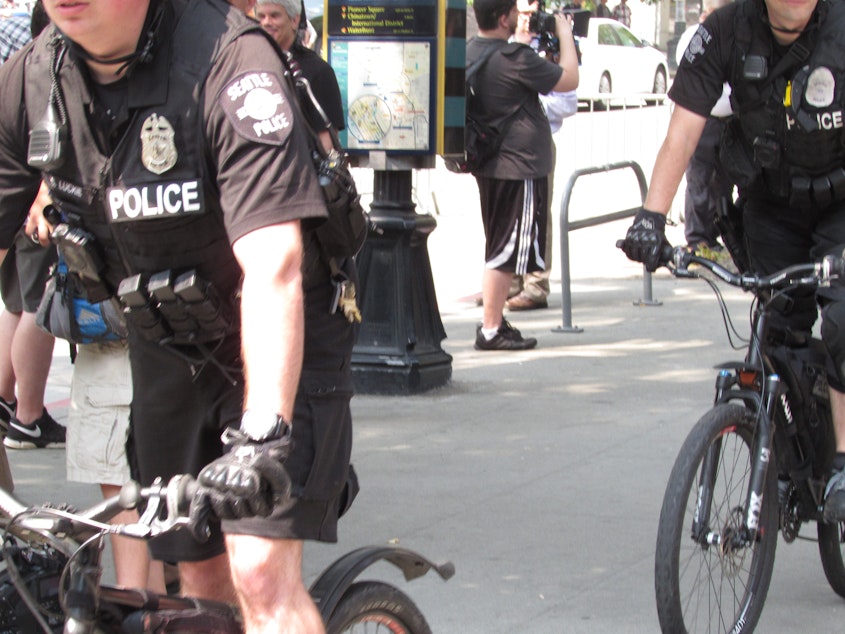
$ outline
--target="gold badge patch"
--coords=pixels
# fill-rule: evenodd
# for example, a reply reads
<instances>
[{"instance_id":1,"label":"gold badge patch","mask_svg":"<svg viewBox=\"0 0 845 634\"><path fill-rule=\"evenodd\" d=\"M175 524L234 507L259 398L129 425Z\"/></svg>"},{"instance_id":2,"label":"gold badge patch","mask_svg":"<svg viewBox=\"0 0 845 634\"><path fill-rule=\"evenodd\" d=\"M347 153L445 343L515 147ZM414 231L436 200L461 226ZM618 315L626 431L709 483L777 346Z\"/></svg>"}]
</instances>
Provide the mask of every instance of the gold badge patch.
<instances>
[{"instance_id":1,"label":"gold badge patch","mask_svg":"<svg viewBox=\"0 0 845 634\"><path fill-rule=\"evenodd\" d=\"M178 155L174 140L175 133L169 121L164 117L153 113L144 121L141 132L142 152L141 159L144 167L155 174L160 175L176 166Z\"/></svg>"}]
</instances>

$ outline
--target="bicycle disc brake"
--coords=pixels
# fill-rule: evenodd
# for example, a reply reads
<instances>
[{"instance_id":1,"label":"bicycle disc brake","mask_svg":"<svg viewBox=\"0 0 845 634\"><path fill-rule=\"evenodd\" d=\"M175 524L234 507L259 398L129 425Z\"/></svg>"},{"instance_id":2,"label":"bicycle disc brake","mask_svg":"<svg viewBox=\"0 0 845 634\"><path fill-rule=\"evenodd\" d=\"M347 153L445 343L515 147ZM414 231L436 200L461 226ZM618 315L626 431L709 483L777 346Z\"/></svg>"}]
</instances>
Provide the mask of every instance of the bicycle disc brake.
<instances>
[{"instance_id":1,"label":"bicycle disc brake","mask_svg":"<svg viewBox=\"0 0 845 634\"><path fill-rule=\"evenodd\" d=\"M742 528L744 515L742 507L736 507L723 528L719 548L719 555L722 567L728 577L735 578L743 569L743 565L748 549L747 539L742 536L744 532Z\"/></svg>"}]
</instances>

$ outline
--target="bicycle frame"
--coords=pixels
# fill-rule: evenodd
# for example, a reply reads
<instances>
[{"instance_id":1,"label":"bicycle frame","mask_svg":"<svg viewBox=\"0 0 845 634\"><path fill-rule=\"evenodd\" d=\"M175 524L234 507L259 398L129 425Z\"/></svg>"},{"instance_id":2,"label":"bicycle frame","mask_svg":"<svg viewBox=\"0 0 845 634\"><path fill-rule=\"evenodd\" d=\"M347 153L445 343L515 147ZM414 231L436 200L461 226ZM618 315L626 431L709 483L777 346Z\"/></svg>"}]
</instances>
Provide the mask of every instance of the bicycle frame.
<instances>
[{"instance_id":1,"label":"bicycle frame","mask_svg":"<svg viewBox=\"0 0 845 634\"><path fill-rule=\"evenodd\" d=\"M787 542L798 538L804 522L815 521L823 569L833 591L845 598L845 522L829 523L824 518L824 487L827 482L834 443L827 384L829 358L822 342L809 333L775 329L781 295L801 286L809 291L845 277L845 259L829 255L818 262L795 265L770 275L736 274L681 247L661 254L676 277L703 278L715 291L732 346L739 349L733 334L745 339L732 325L728 308L713 278L698 273L707 271L734 287L754 293L750 338L742 344L743 360L719 365L715 385L715 404L692 426L675 461L664 494L655 551L655 595L660 626L664 632L750 632L759 622L770 586L779 532Z\"/></svg>"},{"instance_id":2,"label":"bicycle frame","mask_svg":"<svg viewBox=\"0 0 845 634\"><path fill-rule=\"evenodd\" d=\"M767 293L759 291L788 283L822 285L838 274L843 261L830 257L813 266L811 274L808 265L797 265L768 278L751 275L735 275L711 262L676 249L674 253L675 275L679 277L695 277L685 267L691 262L702 264L719 277L735 286L758 292L759 302L754 311L751 336L743 363L722 364L716 383L715 404L738 400L753 414L756 421L749 484L741 525L730 536L732 544L723 544L721 533L706 530L709 525L712 485L715 480L721 446L721 440L715 441L708 451L700 474L695 519L692 528L692 538L705 545L715 545L723 549L744 547L754 542L757 538L765 482L774 454L773 450L776 430L776 412L780 403L787 409L789 404L782 400L784 386L768 354L769 315L771 310Z\"/></svg>"}]
</instances>

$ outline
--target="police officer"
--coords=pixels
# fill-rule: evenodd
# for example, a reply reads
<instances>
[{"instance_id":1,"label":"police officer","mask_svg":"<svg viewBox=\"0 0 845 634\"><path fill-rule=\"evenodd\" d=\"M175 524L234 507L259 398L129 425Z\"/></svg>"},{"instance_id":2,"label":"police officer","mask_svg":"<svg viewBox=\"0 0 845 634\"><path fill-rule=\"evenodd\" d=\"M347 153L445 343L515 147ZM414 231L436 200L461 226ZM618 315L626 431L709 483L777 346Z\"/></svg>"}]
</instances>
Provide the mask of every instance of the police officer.
<instances>
[{"instance_id":1,"label":"police officer","mask_svg":"<svg viewBox=\"0 0 845 634\"><path fill-rule=\"evenodd\" d=\"M697 144L710 111L722 92L723 81L731 84L733 113L721 150L723 165L739 189L746 245L752 270L763 274L828 253L841 254L845 239L845 148L843 144L845 88L845 4L840 0L743 0L713 12L699 28L687 50L669 94L676 104L665 140L659 152L645 203L626 235L623 248L627 255L653 271L660 265L666 215L687 164ZM825 517L837 520L845 519L845 308L842 287L814 295L796 293L785 303L774 326L778 331L809 331L817 317L816 300L822 305L822 334L836 366L836 374L829 377L837 443L834 471L826 492Z\"/></svg>"},{"instance_id":2,"label":"police officer","mask_svg":"<svg viewBox=\"0 0 845 634\"><path fill-rule=\"evenodd\" d=\"M304 315L326 313L332 291L310 228L324 219L326 211L274 45L255 23L222 0L91 0L85 3L45 0L53 25L0 72L0 249L6 249L43 176L54 201L74 230L73 239L62 238L90 293L117 294L126 308L133 377L133 434L141 483L186 472L200 475L215 511L224 520L205 544L178 533L151 545L155 558L178 560L184 593L219 600L240 600L247 631L320 632L323 625L301 579L302 539L333 540L349 474L348 364L344 355L322 353L348 337L348 330L312 331L325 347L307 352L303 371ZM37 226L38 238L47 239L44 223ZM223 428L229 451L221 457Z\"/></svg>"}]
</instances>

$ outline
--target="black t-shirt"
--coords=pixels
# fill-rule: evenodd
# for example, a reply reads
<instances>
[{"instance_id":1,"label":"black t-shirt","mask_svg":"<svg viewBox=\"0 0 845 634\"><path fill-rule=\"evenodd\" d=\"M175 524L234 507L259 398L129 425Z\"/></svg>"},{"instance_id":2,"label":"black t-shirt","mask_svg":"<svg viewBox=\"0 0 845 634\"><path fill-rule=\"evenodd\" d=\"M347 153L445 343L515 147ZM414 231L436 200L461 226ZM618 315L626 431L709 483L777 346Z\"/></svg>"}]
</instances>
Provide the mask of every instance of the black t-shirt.
<instances>
[{"instance_id":1,"label":"black t-shirt","mask_svg":"<svg viewBox=\"0 0 845 634\"><path fill-rule=\"evenodd\" d=\"M297 43L291 48L290 53L301 69L302 75L308 81L316 99L336 131L345 129L345 123L342 100L334 69L314 51ZM306 109L305 113L309 120L310 124L315 131L323 130L326 126L319 114L311 109Z\"/></svg>"},{"instance_id":2,"label":"black t-shirt","mask_svg":"<svg viewBox=\"0 0 845 634\"><path fill-rule=\"evenodd\" d=\"M733 57L733 50L736 45L733 26L736 15L737 5L730 5L711 14L693 36L678 67L678 71L668 94L673 101L688 110L705 117L709 115L713 107L723 92L724 83L730 80L729 74Z\"/></svg>"},{"instance_id":3,"label":"black t-shirt","mask_svg":"<svg viewBox=\"0 0 845 634\"><path fill-rule=\"evenodd\" d=\"M512 122L497 155L485 164L478 174L488 177L510 180L518 180L548 176L552 167L552 140L549 122L539 101L538 94L549 94L564 71L561 67L542 58L529 45L514 43L508 44L505 40L476 37L467 44L467 68L492 47L496 49L478 75L475 84L486 114L494 124L499 125L512 113Z\"/></svg>"}]
</instances>

